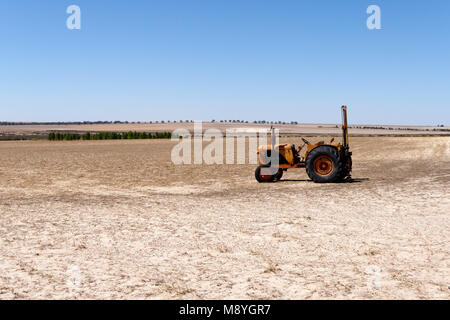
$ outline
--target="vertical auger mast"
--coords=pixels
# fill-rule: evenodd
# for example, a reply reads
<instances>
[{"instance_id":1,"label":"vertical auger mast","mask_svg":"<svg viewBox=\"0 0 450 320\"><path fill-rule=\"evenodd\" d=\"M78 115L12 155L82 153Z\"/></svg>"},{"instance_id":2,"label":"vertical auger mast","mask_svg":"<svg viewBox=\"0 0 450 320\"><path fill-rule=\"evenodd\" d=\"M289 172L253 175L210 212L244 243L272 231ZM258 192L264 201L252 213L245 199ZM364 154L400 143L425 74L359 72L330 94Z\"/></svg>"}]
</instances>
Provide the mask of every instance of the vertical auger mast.
<instances>
[{"instance_id":1,"label":"vertical auger mast","mask_svg":"<svg viewBox=\"0 0 450 320\"><path fill-rule=\"evenodd\" d=\"M348 149L349 145L348 133L347 114L347 106L342 106L342 121L343 139L343 147L346 149Z\"/></svg>"}]
</instances>

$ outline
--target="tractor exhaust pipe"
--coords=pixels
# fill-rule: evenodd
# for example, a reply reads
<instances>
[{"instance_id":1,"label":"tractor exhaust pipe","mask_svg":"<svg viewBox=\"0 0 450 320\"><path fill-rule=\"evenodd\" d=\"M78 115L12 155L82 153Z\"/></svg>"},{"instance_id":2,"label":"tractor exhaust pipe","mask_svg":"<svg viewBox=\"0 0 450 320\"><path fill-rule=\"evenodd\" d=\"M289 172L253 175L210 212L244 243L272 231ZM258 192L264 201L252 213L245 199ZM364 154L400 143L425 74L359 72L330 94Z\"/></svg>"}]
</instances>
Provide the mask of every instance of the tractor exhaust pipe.
<instances>
[{"instance_id":1,"label":"tractor exhaust pipe","mask_svg":"<svg viewBox=\"0 0 450 320\"><path fill-rule=\"evenodd\" d=\"M275 133L275 129L272 125L270 129L271 135L271 150L274 150L275 149L276 139Z\"/></svg>"}]
</instances>

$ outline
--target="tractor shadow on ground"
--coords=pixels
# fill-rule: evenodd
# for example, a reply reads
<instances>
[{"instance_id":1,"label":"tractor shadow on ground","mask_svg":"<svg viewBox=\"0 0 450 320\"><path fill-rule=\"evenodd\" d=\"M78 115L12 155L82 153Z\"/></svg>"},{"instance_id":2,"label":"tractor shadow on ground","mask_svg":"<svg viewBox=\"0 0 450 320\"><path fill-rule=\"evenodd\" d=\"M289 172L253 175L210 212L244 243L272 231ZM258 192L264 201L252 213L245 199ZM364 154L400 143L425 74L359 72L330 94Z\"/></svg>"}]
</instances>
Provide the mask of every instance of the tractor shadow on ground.
<instances>
[{"instance_id":1,"label":"tractor shadow on ground","mask_svg":"<svg viewBox=\"0 0 450 320\"><path fill-rule=\"evenodd\" d=\"M346 179L341 181L335 182L338 183L359 183L364 181L368 181L371 179L367 178L348 178L350 179Z\"/></svg>"},{"instance_id":2,"label":"tractor shadow on ground","mask_svg":"<svg viewBox=\"0 0 450 320\"><path fill-rule=\"evenodd\" d=\"M359 183L371 180L368 178L351 178L336 182L333 183ZM276 182L314 182L310 179L282 179L278 181Z\"/></svg>"}]
</instances>

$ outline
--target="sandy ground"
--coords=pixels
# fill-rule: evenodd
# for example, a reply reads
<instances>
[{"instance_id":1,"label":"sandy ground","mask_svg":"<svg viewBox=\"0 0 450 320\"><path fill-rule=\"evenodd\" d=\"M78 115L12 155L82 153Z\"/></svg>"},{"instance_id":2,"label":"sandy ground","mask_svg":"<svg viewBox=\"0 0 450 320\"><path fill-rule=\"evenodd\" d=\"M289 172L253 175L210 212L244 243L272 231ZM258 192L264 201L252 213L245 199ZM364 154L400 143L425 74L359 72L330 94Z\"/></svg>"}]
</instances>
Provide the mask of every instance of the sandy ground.
<instances>
[{"instance_id":1,"label":"sandy ground","mask_svg":"<svg viewBox=\"0 0 450 320\"><path fill-rule=\"evenodd\" d=\"M279 183L259 184L254 179L254 165L172 165L169 152L175 143L165 140L48 142L44 141L0 142L0 299L56 298L195 299L207 298L296 299L350 298L375 299L415 299L450 298L450 137L358 137L351 140L354 161L353 182L321 185L310 182L303 168L288 171Z\"/></svg>"}]
</instances>

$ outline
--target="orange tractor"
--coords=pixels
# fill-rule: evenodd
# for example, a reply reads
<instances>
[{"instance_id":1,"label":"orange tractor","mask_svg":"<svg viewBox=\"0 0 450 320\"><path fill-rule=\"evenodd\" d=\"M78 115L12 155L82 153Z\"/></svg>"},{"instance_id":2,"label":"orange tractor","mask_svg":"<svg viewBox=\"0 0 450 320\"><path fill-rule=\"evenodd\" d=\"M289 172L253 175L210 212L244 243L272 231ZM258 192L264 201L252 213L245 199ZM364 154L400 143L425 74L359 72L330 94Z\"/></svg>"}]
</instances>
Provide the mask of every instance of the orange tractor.
<instances>
[{"instance_id":1,"label":"orange tractor","mask_svg":"<svg viewBox=\"0 0 450 320\"><path fill-rule=\"evenodd\" d=\"M302 137L304 144L297 148L292 144L279 144L275 145L275 136L273 127L270 135L273 144L259 147L257 152L260 166L255 170L255 177L258 182L274 182L280 180L285 170L293 168L305 168L310 179L318 183L324 183L341 181L350 178L350 174L352 169L352 154L349 150L347 116L347 107L342 105L342 123L343 139L342 143L334 143L334 138L327 144L322 141L312 144ZM308 148L302 157L301 150L306 146ZM271 151L274 150L273 157Z\"/></svg>"}]
</instances>

